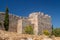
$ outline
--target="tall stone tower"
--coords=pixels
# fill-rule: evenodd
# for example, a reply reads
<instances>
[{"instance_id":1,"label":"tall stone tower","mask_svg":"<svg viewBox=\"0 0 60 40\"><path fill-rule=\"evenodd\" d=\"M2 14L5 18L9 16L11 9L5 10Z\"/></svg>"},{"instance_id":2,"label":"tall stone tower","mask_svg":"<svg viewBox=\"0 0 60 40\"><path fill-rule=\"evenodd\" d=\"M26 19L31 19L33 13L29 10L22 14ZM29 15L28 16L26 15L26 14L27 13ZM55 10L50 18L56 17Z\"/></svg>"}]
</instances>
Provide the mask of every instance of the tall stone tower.
<instances>
[{"instance_id":1,"label":"tall stone tower","mask_svg":"<svg viewBox=\"0 0 60 40\"><path fill-rule=\"evenodd\" d=\"M51 21L51 17L46 14L45 16L44 13L38 12L33 12L35 13L31 13L29 16L29 20L32 22L30 23L34 25L34 34L37 35L42 34L44 30L48 30L51 34L52 28L51 30L52 26Z\"/></svg>"}]
</instances>

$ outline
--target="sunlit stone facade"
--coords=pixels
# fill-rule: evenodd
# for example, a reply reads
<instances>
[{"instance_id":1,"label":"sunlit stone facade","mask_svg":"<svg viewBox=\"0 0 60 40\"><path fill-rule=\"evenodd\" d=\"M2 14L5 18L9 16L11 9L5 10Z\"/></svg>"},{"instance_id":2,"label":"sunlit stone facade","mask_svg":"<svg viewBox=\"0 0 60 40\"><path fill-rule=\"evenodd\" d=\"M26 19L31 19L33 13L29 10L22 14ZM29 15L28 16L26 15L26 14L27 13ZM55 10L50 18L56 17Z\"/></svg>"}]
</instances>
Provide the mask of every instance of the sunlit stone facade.
<instances>
[{"instance_id":1,"label":"sunlit stone facade","mask_svg":"<svg viewBox=\"0 0 60 40\"><path fill-rule=\"evenodd\" d=\"M27 18L23 18L19 20L18 19L17 31L17 33L24 33L24 28L29 25L31 25L32 27L32 25L28 19Z\"/></svg>"},{"instance_id":2,"label":"sunlit stone facade","mask_svg":"<svg viewBox=\"0 0 60 40\"><path fill-rule=\"evenodd\" d=\"M51 34L52 28L51 30L52 26L51 21L51 17L46 14L44 16L44 13L38 12L33 12L35 13L31 13L29 16L29 20L30 20L33 25L34 23L34 32L37 36L37 34L42 34L44 30L48 30Z\"/></svg>"},{"instance_id":3,"label":"sunlit stone facade","mask_svg":"<svg viewBox=\"0 0 60 40\"><path fill-rule=\"evenodd\" d=\"M27 17L21 17L14 15L9 14L9 31L13 32L22 33L20 34L24 33L24 29L27 25L31 25L33 28L35 36L36 35L42 34L44 30L48 30L51 34L52 29L51 16L48 15L41 12L35 12L28 15L30 16ZM4 22L3 23L4 20L4 16L5 14L4 13L0 13L0 21L2 24L2 28L0 28L0 29L4 30L4 28L3 24Z\"/></svg>"},{"instance_id":4,"label":"sunlit stone facade","mask_svg":"<svg viewBox=\"0 0 60 40\"><path fill-rule=\"evenodd\" d=\"M41 13L41 12L34 12L34 13L31 13L27 19L24 19L24 21L20 21L23 22L23 24L21 23L21 25L20 26L17 26L21 28L22 27L22 30L24 26L29 25L29 22L30 24L33 25L34 34L36 35L42 34L44 30L48 30L51 33L52 30L52 24L51 24L51 16L49 16L46 14L44 15L44 13ZM19 24L20 20L18 21L18 24ZM22 33L23 31L20 31ZM26 20L26 21L25 20ZM25 22L24 21L25 21ZM27 24L26 24L27 23ZM22 26L21 25L22 25ZM21 29L20 30L21 30Z\"/></svg>"}]
</instances>

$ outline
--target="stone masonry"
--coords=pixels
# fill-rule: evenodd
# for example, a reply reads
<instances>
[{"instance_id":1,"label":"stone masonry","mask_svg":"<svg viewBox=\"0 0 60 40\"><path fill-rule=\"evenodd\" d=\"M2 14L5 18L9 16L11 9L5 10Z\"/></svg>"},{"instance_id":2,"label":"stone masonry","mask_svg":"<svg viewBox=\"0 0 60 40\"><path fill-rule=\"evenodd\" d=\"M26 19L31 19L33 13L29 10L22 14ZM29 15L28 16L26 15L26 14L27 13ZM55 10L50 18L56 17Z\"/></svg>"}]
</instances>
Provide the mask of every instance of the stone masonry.
<instances>
[{"instance_id":1,"label":"stone masonry","mask_svg":"<svg viewBox=\"0 0 60 40\"><path fill-rule=\"evenodd\" d=\"M51 18L51 16L46 15L48 14L43 15L45 14L41 12L33 12L35 13L31 13L29 16L29 20L30 20L33 25L34 23L34 32L37 36L37 34L42 34L44 30L48 30L51 34L52 29Z\"/></svg>"},{"instance_id":2,"label":"stone masonry","mask_svg":"<svg viewBox=\"0 0 60 40\"><path fill-rule=\"evenodd\" d=\"M30 16L27 17L21 17L11 14L9 14L9 30L10 32L14 32L21 33L22 34L24 29L27 25L31 25L33 28L35 36L36 35L42 34L44 30L48 30L51 34L52 29L51 18L52 17L48 15L41 12L35 12L28 15ZM3 20L4 22L4 17L5 13L4 12L0 12L0 21L2 25L0 25L0 30L4 30L4 29L3 22L4 24Z\"/></svg>"},{"instance_id":3,"label":"stone masonry","mask_svg":"<svg viewBox=\"0 0 60 40\"><path fill-rule=\"evenodd\" d=\"M9 14L9 31L12 32L17 32L17 28L16 30L17 26L17 23L20 18L21 17L19 17L15 15ZM4 12L0 12L0 23L3 25L0 25L1 26L0 29L4 30L4 24L3 26L4 22L4 18L5 14Z\"/></svg>"}]
</instances>

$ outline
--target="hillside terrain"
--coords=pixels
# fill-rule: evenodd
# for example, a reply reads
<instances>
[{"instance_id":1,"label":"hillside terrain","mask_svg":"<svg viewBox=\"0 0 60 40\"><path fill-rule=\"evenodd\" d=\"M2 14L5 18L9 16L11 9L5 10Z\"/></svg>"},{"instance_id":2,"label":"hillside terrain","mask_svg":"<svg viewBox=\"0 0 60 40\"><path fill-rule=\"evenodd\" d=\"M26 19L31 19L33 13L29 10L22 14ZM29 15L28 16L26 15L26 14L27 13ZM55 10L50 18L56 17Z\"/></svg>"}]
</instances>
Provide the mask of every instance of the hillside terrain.
<instances>
[{"instance_id":1,"label":"hillside terrain","mask_svg":"<svg viewBox=\"0 0 60 40\"><path fill-rule=\"evenodd\" d=\"M35 40L44 40L46 39L49 40L47 39L52 40L60 40L60 37L56 37L50 38L47 36L43 35L37 36L39 35L34 35L24 34L20 34L13 32L8 32L0 30L0 40L23 40L21 39L27 40L25 39L30 40L30 39Z\"/></svg>"}]
</instances>

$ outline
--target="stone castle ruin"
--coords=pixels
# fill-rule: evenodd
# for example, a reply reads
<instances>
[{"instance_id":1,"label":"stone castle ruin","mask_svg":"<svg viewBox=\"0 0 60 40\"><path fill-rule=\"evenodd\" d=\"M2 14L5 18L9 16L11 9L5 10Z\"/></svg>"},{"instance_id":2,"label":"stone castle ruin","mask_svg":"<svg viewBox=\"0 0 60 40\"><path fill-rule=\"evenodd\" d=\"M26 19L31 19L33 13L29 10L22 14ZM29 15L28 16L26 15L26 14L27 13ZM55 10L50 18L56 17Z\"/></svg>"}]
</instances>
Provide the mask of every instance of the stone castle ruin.
<instances>
[{"instance_id":1,"label":"stone castle ruin","mask_svg":"<svg viewBox=\"0 0 60 40\"><path fill-rule=\"evenodd\" d=\"M52 29L51 16L48 15L41 12L35 12L28 15L30 16L27 17L22 17L11 14L9 14L9 31L12 32L16 32L22 34L24 31L25 26L30 25L33 27L34 33L36 35L42 34L43 30L48 30L51 34ZM5 13L4 12L0 12L0 21L1 25L0 26L0 30L4 30L4 28L3 24L4 22L3 23L4 19Z\"/></svg>"}]
</instances>

